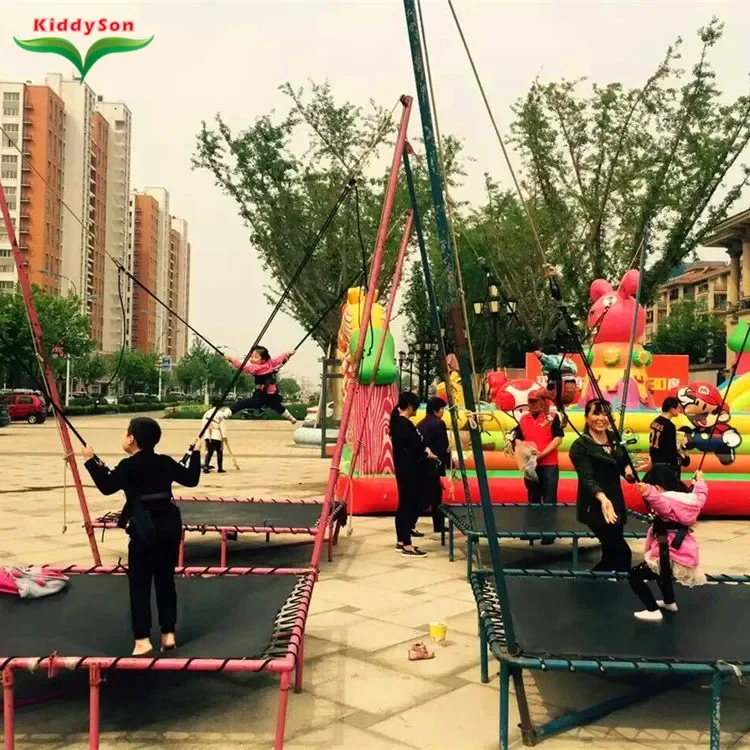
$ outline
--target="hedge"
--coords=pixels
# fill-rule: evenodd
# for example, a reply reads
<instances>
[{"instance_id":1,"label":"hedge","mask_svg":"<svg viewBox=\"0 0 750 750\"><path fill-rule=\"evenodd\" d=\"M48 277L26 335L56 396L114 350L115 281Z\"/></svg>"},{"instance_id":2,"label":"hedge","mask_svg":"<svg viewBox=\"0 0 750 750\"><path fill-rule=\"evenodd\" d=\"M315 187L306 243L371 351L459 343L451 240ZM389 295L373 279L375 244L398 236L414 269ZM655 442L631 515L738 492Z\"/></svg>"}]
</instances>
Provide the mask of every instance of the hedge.
<instances>
[{"instance_id":1,"label":"hedge","mask_svg":"<svg viewBox=\"0 0 750 750\"><path fill-rule=\"evenodd\" d=\"M71 416L98 415L124 413L147 412L159 411L163 408L163 404L158 403L122 404L109 404L87 405L83 406L79 405L71 405L64 409L66 415Z\"/></svg>"},{"instance_id":2,"label":"hedge","mask_svg":"<svg viewBox=\"0 0 750 750\"><path fill-rule=\"evenodd\" d=\"M182 405L180 406L170 406L165 409L164 417L175 419L201 419L205 413L210 407L203 405ZM295 418L301 421L305 419L309 407L304 404L293 404L285 406ZM257 419L274 420L284 419L274 411L269 409L262 409L263 415L253 418ZM241 412L232 416L232 419L243 419L243 413Z\"/></svg>"}]
</instances>

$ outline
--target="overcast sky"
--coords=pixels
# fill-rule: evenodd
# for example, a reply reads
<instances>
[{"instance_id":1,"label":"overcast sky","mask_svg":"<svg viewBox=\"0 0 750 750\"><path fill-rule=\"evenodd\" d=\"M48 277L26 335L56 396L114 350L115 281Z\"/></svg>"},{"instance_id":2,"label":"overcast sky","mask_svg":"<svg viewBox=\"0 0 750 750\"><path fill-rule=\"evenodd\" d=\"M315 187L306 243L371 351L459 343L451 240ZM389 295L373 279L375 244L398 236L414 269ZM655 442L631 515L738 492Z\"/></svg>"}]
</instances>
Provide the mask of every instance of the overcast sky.
<instances>
[{"instance_id":1,"label":"overcast sky","mask_svg":"<svg viewBox=\"0 0 750 750\"><path fill-rule=\"evenodd\" d=\"M3 38L0 79L41 83L47 71L72 75L71 67L60 57L28 53L15 46L11 38L32 39L34 17L133 20L136 38L156 37L147 50L107 57L95 65L86 82L108 101L124 101L134 114L132 187L162 185L170 191L171 212L187 220L193 248L190 322L216 344L231 346L243 355L270 311L262 296L268 280L232 201L216 190L208 173L191 171L190 159L201 120L220 112L235 130L246 127L259 115L285 104L277 86L286 81L302 86L308 78L330 81L335 96L365 105L370 97L390 108L399 94L415 92L401 0L311 0L260 2L220 2L78 3L49 1L4 3L2 15ZM725 36L714 59L720 87L731 97L748 90L747 31L750 26L750 1L734 0L705 2L601 0L485 1L454 0L502 132L508 132L511 105L538 75L546 79L587 77L603 83L617 80L628 86L640 86L654 70L668 46L678 36L685 38L684 60L692 66L698 46L694 32L715 14L726 23ZM467 154L475 159L463 198L479 197L482 173L488 170L508 186L508 175L444 0L423 2L442 131L465 139ZM280 315L265 340L272 352L293 347L304 333L295 321ZM320 351L311 343L303 348L288 369L296 375L318 378ZM98 37L67 35L83 52ZM410 129L411 136L422 135L416 105Z\"/></svg>"}]
</instances>

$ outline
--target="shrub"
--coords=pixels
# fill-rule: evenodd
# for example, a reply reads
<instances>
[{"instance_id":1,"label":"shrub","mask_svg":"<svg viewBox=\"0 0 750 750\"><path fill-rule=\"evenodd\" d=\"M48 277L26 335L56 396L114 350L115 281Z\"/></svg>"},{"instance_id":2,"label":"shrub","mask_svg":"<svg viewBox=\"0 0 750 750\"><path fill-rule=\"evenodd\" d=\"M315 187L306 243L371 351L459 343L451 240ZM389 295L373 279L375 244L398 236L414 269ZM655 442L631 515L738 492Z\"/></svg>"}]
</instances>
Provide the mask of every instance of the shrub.
<instances>
[{"instance_id":1,"label":"shrub","mask_svg":"<svg viewBox=\"0 0 750 750\"><path fill-rule=\"evenodd\" d=\"M191 405L168 406L165 410L164 417L175 419L201 419L209 407L202 405ZM293 416L300 421L304 420L307 410L307 406L303 404L292 404L286 406ZM273 421L283 419L280 415L273 411L268 409L264 409L262 419ZM242 412L233 415L232 419L243 419Z\"/></svg>"}]
</instances>

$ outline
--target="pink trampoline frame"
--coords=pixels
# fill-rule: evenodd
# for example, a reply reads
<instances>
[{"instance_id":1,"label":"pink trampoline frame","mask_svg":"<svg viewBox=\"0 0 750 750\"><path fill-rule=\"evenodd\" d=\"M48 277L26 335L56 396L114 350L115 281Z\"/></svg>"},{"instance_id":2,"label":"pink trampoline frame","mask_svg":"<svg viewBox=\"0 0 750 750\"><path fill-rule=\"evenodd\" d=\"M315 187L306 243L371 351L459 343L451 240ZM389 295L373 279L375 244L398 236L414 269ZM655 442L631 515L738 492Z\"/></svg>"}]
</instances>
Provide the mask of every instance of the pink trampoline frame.
<instances>
[{"instance_id":1,"label":"pink trampoline frame","mask_svg":"<svg viewBox=\"0 0 750 750\"><path fill-rule=\"evenodd\" d=\"M4 750L15 750L15 721L14 674L16 670L30 670L47 669L49 678L54 677L58 670L89 669L89 750L98 750L100 741L100 691L102 670L217 672L274 672L280 674L279 701L275 729L274 750L283 750L289 689L292 685L292 672L294 672L293 692L301 692L304 656L304 629L317 573L312 569L189 567L176 569L177 574L186 576L251 575L298 575L305 581L286 652L283 657L269 657L265 659L221 659L138 657L94 657L60 656L55 653L43 658L31 657L0 657L0 670L2 674ZM77 566L60 567L46 566L63 573L102 575L123 575L126 569L121 566L96 566L92 568Z\"/></svg>"},{"instance_id":2,"label":"pink trampoline frame","mask_svg":"<svg viewBox=\"0 0 750 750\"><path fill-rule=\"evenodd\" d=\"M218 533L220 537L220 567L227 568L227 545L229 533L266 534L266 542L270 541L271 534L308 535L315 538L320 527L319 523L313 526L286 527L278 526L245 526L214 524L183 524L177 567L184 567L185 539L186 532L196 532L204 535L209 532ZM179 503L199 502L272 504L277 503L321 506L321 519L324 505L324 501L283 499L285 500L239 497L207 496L176 496L172 498ZM345 510L345 506L339 504L337 511L329 514L327 525L328 536L324 539L327 544L329 562L333 561L333 548L337 545L341 526L341 515ZM105 530L118 528L116 520L106 520L106 515L92 521L92 527Z\"/></svg>"}]
</instances>

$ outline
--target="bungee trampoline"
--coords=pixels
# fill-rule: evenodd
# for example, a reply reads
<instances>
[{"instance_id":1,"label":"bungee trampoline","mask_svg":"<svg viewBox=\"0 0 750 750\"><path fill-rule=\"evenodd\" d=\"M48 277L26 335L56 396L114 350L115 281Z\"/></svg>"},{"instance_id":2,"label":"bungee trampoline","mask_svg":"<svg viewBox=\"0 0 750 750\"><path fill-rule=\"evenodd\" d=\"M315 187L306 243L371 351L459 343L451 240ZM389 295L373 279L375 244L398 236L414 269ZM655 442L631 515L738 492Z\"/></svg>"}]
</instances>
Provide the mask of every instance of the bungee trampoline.
<instances>
[{"instance_id":1,"label":"bungee trampoline","mask_svg":"<svg viewBox=\"0 0 750 750\"><path fill-rule=\"evenodd\" d=\"M535 745L549 735L590 722L688 680L703 676L711 676L710 750L720 749L720 715L722 682L727 677L740 678L750 672L750 641L738 623L750 621L750 576L708 575L709 584L691 589L677 587L678 613L665 612L662 623L642 622L632 616L640 604L622 574L569 571L504 570L504 578L508 599L512 604L511 617L503 611L491 571L474 571L470 578L480 620L480 661L482 682L488 682L488 649L500 664L500 748L509 748L509 687L512 678L520 716L520 727L524 745ZM532 722L522 677L524 670L556 671L650 676L656 679L621 696L563 716L537 727Z\"/></svg>"},{"instance_id":2,"label":"bungee trampoline","mask_svg":"<svg viewBox=\"0 0 750 750\"><path fill-rule=\"evenodd\" d=\"M275 500L235 497L175 496L181 512L183 525L183 535L178 558L178 567L184 566L185 532L215 533L220 535L220 567L227 567L227 541L236 538L238 534L265 534L267 543L272 535L281 534L316 536L323 508L323 502L311 500ZM346 507L344 503L334 501L328 522L328 561L332 560L334 547L337 543L340 529L347 521ZM110 529L117 528L121 513L115 510L97 518L92 524L93 528Z\"/></svg>"},{"instance_id":3,"label":"bungee trampoline","mask_svg":"<svg viewBox=\"0 0 750 750\"><path fill-rule=\"evenodd\" d=\"M100 731L100 688L104 670L208 672L271 672L280 674L279 701L276 720L274 750L283 748L288 695L294 671L294 692L301 690L304 649L304 630L316 573L311 570L260 568L184 568L177 571L178 619L177 633L178 647L167 656L158 651L143 657L133 657L128 606L128 585L125 567L53 568L70 576L70 583L61 593L41 599L25 599L0 595L0 670L2 674L5 750L15 750L14 672L18 670L46 670L50 678L59 670L87 669L89 676L89 750L98 750Z\"/></svg>"},{"instance_id":4,"label":"bungee trampoline","mask_svg":"<svg viewBox=\"0 0 750 750\"><path fill-rule=\"evenodd\" d=\"M534 541L572 539L572 565L577 569L579 562L579 539L596 539L591 529L576 518L576 504L560 504L501 503L492 505L498 539L513 539ZM474 506L470 511L467 505L442 505L441 509L448 521L447 531L449 560L454 562L454 535L456 529L467 538L467 577L471 575L474 547L480 539L488 537L481 506ZM646 538L650 522L647 516L628 509L628 523L624 529L624 538ZM441 543L445 545L445 529L441 536Z\"/></svg>"}]
</instances>

